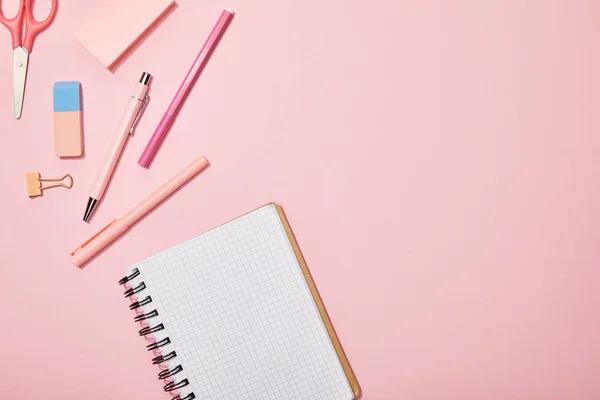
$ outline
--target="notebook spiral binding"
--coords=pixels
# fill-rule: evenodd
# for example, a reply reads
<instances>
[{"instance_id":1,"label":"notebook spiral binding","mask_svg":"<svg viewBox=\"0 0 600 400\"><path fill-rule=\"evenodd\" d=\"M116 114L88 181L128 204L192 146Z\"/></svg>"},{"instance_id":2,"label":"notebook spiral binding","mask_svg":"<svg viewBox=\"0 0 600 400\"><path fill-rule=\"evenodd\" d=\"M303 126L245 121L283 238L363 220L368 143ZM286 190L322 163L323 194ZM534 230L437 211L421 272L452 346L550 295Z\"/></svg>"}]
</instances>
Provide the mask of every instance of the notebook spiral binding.
<instances>
[{"instance_id":1,"label":"notebook spiral binding","mask_svg":"<svg viewBox=\"0 0 600 400\"><path fill-rule=\"evenodd\" d=\"M146 346L149 351L153 351L155 356L152 360L153 364L158 365L161 370L158 375L158 379L166 381L164 388L166 392L176 391L190 384L187 378L176 381L174 376L184 371L181 363L172 368L167 367L166 362L177 357L176 351L171 351L167 354L162 354L161 348L172 343L169 336L158 340L152 335L165 329L163 322L151 326L148 320L159 316L159 312L155 309L145 312L141 310L141 307L150 304L152 300L151 296L143 293L146 289L146 284L142 281L135 286L131 286L132 281L140 276L140 269L134 268L131 273L120 280L118 284L123 285L128 289L124 293L125 297L131 299L130 310L134 310L137 314L133 321L139 322L142 327L139 331L140 336L144 336L151 343ZM191 400L196 398L195 393L191 392L182 398L180 393L176 395L172 400Z\"/></svg>"}]
</instances>

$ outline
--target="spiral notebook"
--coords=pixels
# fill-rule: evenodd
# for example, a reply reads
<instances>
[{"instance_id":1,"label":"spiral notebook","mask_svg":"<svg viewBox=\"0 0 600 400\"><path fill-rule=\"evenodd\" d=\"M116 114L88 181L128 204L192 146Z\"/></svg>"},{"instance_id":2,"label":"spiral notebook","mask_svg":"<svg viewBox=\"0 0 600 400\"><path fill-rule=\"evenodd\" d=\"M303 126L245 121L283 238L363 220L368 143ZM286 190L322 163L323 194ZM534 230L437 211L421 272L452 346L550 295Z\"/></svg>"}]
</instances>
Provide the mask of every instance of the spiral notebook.
<instances>
[{"instance_id":1,"label":"spiral notebook","mask_svg":"<svg viewBox=\"0 0 600 400\"><path fill-rule=\"evenodd\" d=\"M269 204L190 240L127 268L127 276L120 281L128 290L124 294L132 300L130 308L136 312L135 320L143 324L139 334L149 340L148 349L156 354L152 361L160 367L159 378L165 380L165 390L178 400L205 399L237 400L241 399L272 400L351 400L360 397L360 388L331 324L281 207L275 204Z\"/></svg>"}]
</instances>

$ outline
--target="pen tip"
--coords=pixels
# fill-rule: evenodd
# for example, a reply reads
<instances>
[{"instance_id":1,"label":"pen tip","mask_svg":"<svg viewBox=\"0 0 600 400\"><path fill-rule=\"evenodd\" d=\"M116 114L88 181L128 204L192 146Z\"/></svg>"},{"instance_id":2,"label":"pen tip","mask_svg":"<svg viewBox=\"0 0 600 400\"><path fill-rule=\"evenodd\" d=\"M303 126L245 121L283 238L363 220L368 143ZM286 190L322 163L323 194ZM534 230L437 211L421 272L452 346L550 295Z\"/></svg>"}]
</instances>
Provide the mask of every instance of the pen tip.
<instances>
[{"instance_id":1,"label":"pen tip","mask_svg":"<svg viewBox=\"0 0 600 400\"><path fill-rule=\"evenodd\" d=\"M97 200L90 197L88 201L85 213L83 219L84 222L87 222L93 211L97 203Z\"/></svg>"}]
</instances>

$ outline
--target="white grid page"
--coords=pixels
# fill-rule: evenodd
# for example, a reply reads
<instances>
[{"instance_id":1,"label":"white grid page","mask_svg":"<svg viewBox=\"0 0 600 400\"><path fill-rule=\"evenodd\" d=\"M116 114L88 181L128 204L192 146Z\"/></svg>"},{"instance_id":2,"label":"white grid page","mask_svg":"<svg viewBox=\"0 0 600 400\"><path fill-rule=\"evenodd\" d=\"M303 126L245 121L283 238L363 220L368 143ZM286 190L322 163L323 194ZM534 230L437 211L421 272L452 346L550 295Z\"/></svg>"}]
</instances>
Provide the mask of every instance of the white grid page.
<instances>
[{"instance_id":1,"label":"white grid page","mask_svg":"<svg viewBox=\"0 0 600 400\"><path fill-rule=\"evenodd\" d=\"M140 299L150 294L154 302L144 307L145 312L156 308L161 315L148 321L154 326L159 319L167 328L156 335L158 339L169 335L172 343L164 351L176 350L177 357L169 362L169 368L181 364L185 370L174 376L176 382L187 377L191 384L180 391L183 396L193 390L197 399L224 400L254 399L261 400L352 400L354 396L274 205L268 205L233 221L134 265L128 269L139 268L141 274L137 280L145 282L147 289L139 294Z\"/></svg>"}]
</instances>

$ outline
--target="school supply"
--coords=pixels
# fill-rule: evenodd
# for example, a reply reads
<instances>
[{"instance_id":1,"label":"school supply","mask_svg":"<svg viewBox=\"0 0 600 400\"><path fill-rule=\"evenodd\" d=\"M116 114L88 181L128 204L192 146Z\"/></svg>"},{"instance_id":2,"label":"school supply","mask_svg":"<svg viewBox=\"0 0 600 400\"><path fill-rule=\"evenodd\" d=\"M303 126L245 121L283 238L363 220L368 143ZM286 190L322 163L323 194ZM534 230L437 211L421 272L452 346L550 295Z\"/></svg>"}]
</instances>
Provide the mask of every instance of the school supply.
<instances>
[{"instance_id":1,"label":"school supply","mask_svg":"<svg viewBox=\"0 0 600 400\"><path fill-rule=\"evenodd\" d=\"M138 162L143 167L148 168L151 162L175 120L176 116L183 104L198 77L204 68L206 64L232 19L235 14L229 9L225 9L221 15L191 67L167 110L142 154Z\"/></svg>"},{"instance_id":2,"label":"school supply","mask_svg":"<svg viewBox=\"0 0 600 400\"><path fill-rule=\"evenodd\" d=\"M93 14L75 34L76 39L106 68L110 69L176 2L172 0L108 0Z\"/></svg>"},{"instance_id":3,"label":"school supply","mask_svg":"<svg viewBox=\"0 0 600 400\"><path fill-rule=\"evenodd\" d=\"M144 72L130 97L125 113L114 136L93 187L92 188L83 219L86 223L101 198L102 198L124 148L126 141L132 134L149 100L148 92L151 75Z\"/></svg>"},{"instance_id":4,"label":"school supply","mask_svg":"<svg viewBox=\"0 0 600 400\"><path fill-rule=\"evenodd\" d=\"M81 98L81 82L56 82L53 89L54 115L55 153L57 157L80 157L83 153L82 105Z\"/></svg>"},{"instance_id":5,"label":"school supply","mask_svg":"<svg viewBox=\"0 0 600 400\"><path fill-rule=\"evenodd\" d=\"M30 197L34 197L42 195L42 191L49 188L61 186L70 189L73 185L73 179L70 174L66 174L59 178L42 178L39 172L25 174L26 187L27 191L27 195ZM57 182L54 184L43 186L42 187L42 182ZM63 182L67 178L67 183Z\"/></svg>"},{"instance_id":6,"label":"school supply","mask_svg":"<svg viewBox=\"0 0 600 400\"><path fill-rule=\"evenodd\" d=\"M78 267L82 266L99 252L108 246L127 231L142 218L165 200L178 189L208 166L209 162L205 158L201 156L190 164L178 174L154 192L147 198L123 217L112 221L105 227L85 242L71 253L73 263Z\"/></svg>"},{"instance_id":7,"label":"school supply","mask_svg":"<svg viewBox=\"0 0 600 400\"><path fill-rule=\"evenodd\" d=\"M126 287L125 296L131 299L130 309L136 312L135 320L143 325L139 333L151 342L146 348L154 353L153 363L160 365L159 379L167 380L163 389L179 400L202 399L238 400L243 399L282 400L351 400L360 397L360 387L345 355L280 205L269 204L172 248L137 263L127 269L127 276L118 282Z\"/></svg>"},{"instance_id":8,"label":"school supply","mask_svg":"<svg viewBox=\"0 0 600 400\"><path fill-rule=\"evenodd\" d=\"M21 118L28 67L30 53L32 52L34 39L37 35L51 24L57 12L57 0L52 0L50 13L46 19L42 21L35 20L33 13L34 13L32 5L35 0L20 0L20 5L16 16L12 18L7 18L3 13L0 6L0 22L9 30L12 37L13 59L13 101L14 117L17 119Z\"/></svg>"}]
</instances>

